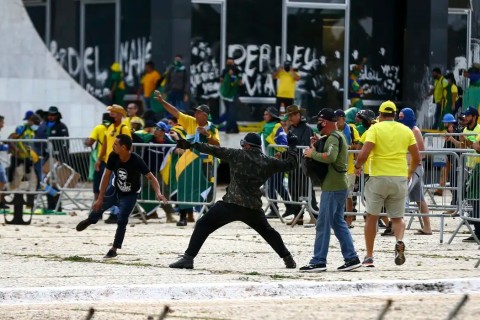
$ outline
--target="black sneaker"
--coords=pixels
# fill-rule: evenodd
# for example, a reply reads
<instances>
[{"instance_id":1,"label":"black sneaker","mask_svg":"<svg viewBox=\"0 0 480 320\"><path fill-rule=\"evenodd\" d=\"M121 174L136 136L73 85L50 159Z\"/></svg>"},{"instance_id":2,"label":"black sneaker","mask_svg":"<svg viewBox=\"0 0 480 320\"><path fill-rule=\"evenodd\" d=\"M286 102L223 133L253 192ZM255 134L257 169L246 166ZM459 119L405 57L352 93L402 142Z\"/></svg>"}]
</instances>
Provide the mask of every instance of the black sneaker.
<instances>
[{"instance_id":1,"label":"black sneaker","mask_svg":"<svg viewBox=\"0 0 480 320\"><path fill-rule=\"evenodd\" d=\"M268 219L273 219L278 218L278 216L273 209L271 209L267 212L266 217Z\"/></svg>"},{"instance_id":2,"label":"black sneaker","mask_svg":"<svg viewBox=\"0 0 480 320\"><path fill-rule=\"evenodd\" d=\"M464 239L463 238L462 242L469 242L471 243L474 242L472 243L476 242L475 238L472 236L469 237Z\"/></svg>"},{"instance_id":3,"label":"black sneaker","mask_svg":"<svg viewBox=\"0 0 480 320\"><path fill-rule=\"evenodd\" d=\"M358 268L362 266L362 264L359 259L358 257L355 258L347 262L343 265L337 268L337 270L342 271L350 271Z\"/></svg>"},{"instance_id":4,"label":"black sneaker","mask_svg":"<svg viewBox=\"0 0 480 320\"><path fill-rule=\"evenodd\" d=\"M304 266L299 269L300 272L308 272L313 273L326 271L327 269L326 264L321 263L319 264L309 264Z\"/></svg>"},{"instance_id":5,"label":"black sneaker","mask_svg":"<svg viewBox=\"0 0 480 320\"><path fill-rule=\"evenodd\" d=\"M295 269L296 267L296 263L293 258L292 255L289 255L285 257L284 256L283 260L285 264L286 268L291 269Z\"/></svg>"},{"instance_id":6,"label":"black sneaker","mask_svg":"<svg viewBox=\"0 0 480 320\"><path fill-rule=\"evenodd\" d=\"M104 259L106 259L115 258L117 255L116 251L114 251L110 249L104 257Z\"/></svg>"},{"instance_id":7,"label":"black sneaker","mask_svg":"<svg viewBox=\"0 0 480 320\"><path fill-rule=\"evenodd\" d=\"M396 245L395 246L395 264L398 265L402 265L405 263L406 259L404 254L405 248L405 244L401 241L397 241Z\"/></svg>"},{"instance_id":8,"label":"black sneaker","mask_svg":"<svg viewBox=\"0 0 480 320\"><path fill-rule=\"evenodd\" d=\"M186 219L183 219L179 220L176 224L176 226L187 226L187 221Z\"/></svg>"},{"instance_id":9,"label":"black sneaker","mask_svg":"<svg viewBox=\"0 0 480 320\"><path fill-rule=\"evenodd\" d=\"M194 265L194 260L191 256L184 254L179 260L169 265L169 268L188 269L193 269Z\"/></svg>"},{"instance_id":10,"label":"black sneaker","mask_svg":"<svg viewBox=\"0 0 480 320\"><path fill-rule=\"evenodd\" d=\"M84 219L86 220L83 220L77 224L76 229L79 233L80 232L84 230L89 226L92 224L88 219Z\"/></svg>"},{"instance_id":11,"label":"black sneaker","mask_svg":"<svg viewBox=\"0 0 480 320\"><path fill-rule=\"evenodd\" d=\"M117 215L113 215L111 214L104 222L107 224L116 224L118 222L118 218Z\"/></svg>"}]
</instances>

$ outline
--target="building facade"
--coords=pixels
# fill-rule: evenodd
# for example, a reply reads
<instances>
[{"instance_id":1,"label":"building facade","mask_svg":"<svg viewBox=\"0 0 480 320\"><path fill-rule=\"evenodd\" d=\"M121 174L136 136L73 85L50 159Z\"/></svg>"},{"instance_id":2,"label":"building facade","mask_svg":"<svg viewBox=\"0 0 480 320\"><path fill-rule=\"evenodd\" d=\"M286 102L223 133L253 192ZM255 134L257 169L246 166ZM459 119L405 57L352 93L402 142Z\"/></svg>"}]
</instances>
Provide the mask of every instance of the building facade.
<instances>
[{"instance_id":1,"label":"building facade","mask_svg":"<svg viewBox=\"0 0 480 320\"><path fill-rule=\"evenodd\" d=\"M364 103L374 110L382 100L390 99L416 108L422 118L429 119L431 104L424 99L431 82L431 70L436 67L453 72L461 85L467 85L460 75L461 70L466 69L474 62L480 62L480 32L477 19L480 0L405 0L261 0L23 0L36 29L55 58L74 79L100 101L107 103L109 91L107 81L111 64L117 61L122 67L129 97L134 99L146 61L153 60L158 70L163 72L173 60L175 54L183 55L189 71L192 103L209 103L217 117L222 111L218 98L219 78L227 56L232 56L243 73L244 85L241 89L238 116L239 121L261 121L264 106L275 102L276 84L271 75L288 58L301 77L296 89L296 102L306 109L309 116L315 115L321 107L348 108L349 73L363 58L367 61L359 75L359 82L365 86Z\"/></svg>"}]
</instances>

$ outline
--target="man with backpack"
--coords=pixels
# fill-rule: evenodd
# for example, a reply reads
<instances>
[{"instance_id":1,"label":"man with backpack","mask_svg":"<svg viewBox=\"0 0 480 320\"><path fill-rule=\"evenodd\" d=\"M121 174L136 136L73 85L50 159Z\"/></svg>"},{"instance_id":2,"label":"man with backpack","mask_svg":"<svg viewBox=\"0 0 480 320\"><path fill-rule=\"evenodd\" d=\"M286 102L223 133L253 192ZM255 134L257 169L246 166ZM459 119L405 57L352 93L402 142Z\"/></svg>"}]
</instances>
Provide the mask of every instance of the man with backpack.
<instances>
[{"instance_id":1,"label":"man with backpack","mask_svg":"<svg viewBox=\"0 0 480 320\"><path fill-rule=\"evenodd\" d=\"M319 181L322 191L320 199L320 205L318 217L316 224L316 236L314 246L314 252L313 256L308 264L300 268L300 272L319 272L326 271L327 267L327 257L330 239L331 229L333 229L336 236L340 243L341 249L345 264L338 268L339 271L349 271L360 267L361 263L355 250L352 237L349 231L347 224L344 219L344 207L348 192L347 179L347 153L348 145L344 136L337 131L336 123L337 119L333 110L329 108L324 108L317 114L317 127L319 131L324 137L320 140L314 137L315 145L319 143L324 145L321 149L312 146L304 152L304 158L310 158L317 162L325 164L321 170L324 173L319 175Z\"/></svg>"}]
</instances>

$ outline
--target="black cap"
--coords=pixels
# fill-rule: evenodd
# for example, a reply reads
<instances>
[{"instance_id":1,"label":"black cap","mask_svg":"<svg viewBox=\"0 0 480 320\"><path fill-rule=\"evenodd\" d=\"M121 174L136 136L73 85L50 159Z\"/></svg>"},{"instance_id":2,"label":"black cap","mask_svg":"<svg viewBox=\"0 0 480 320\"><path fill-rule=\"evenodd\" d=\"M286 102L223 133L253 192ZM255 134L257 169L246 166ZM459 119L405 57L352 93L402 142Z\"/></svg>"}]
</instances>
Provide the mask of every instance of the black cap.
<instances>
[{"instance_id":1,"label":"black cap","mask_svg":"<svg viewBox=\"0 0 480 320\"><path fill-rule=\"evenodd\" d=\"M478 111L475 107L471 107L471 106L467 108L464 113L465 116L469 115L476 116L478 117L479 115Z\"/></svg>"},{"instance_id":2,"label":"black cap","mask_svg":"<svg viewBox=\"0 0 480 320\"><path fill-rule=\"evenodd\" d=\"M320 118L321 118L328 121L335 122L337 121L337 116L336 116L334 111L330 108L325 108L321 110L320 111L317 115L317 119Z\"/></svg>"},{"instance_id":3,"label":"black cap","mask_svg":"<svg viewBox=\"0 0 480 320\"><path fill-rule=\"evenodd\" d=\"M245 137L242 141L245 143L247 143L252 146L254 147L261 148L261 138L259 134L255 133L247 133Z\"/></svg>"},{"instance_id":4,"label":"black cap","mask_svg":"<svg viewBox=\"0 0 480 320\"><path fill-rule=\"evenodd\" d=\"M201 111L207 114L207 115L210 114L210 109L207 105L203 104L194 109L197 111Z\"/></svg>"},{"instance_id":5,"label":"black cap","mask_svg":"<svg viewBox=\"0 0 480 320\"><path fill-rule=\"evenodd\" d=\"M337 118L342 117L344 117L345 118L346 116L345 112L341 109L336 109L334 113Z\"/></svg>"}]
</instances>

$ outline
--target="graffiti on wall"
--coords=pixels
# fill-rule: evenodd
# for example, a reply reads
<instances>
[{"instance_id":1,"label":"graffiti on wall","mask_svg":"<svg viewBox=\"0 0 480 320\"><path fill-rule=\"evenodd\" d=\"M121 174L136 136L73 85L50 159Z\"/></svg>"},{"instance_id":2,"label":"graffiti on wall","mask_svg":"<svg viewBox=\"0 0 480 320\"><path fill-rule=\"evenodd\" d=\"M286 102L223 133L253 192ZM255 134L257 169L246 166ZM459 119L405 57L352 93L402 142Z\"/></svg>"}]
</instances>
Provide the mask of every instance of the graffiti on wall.
<instances>
[{"instance_id":1,"label":"graffiti on wall","mask_svg":"<svg viewBox=\"0 0 480 320\"><path fill-rule=\"evenodd\" d=\"M82 54L74 47L59 48L57 41L51 40L49 48L53 56L66 71L70 76L79 81L81 73L83 73L85 85L85 89L92 95L99 99L103 99L109 96L110 90L108 81L110 65L116 61L101 61L101 48L98 46L90 47L86 47ZM119 62L124 72L124 77L127 87L134 87L138 86L139 79L144 71L145 63L151 59L151 41L144 37L122 42L120 45Z\"/></svg>"},{"instance_id":2,"label":"graffiti on wall","mask_svg":"<svg viewBox=\"0 0 480 320\"><path fill-rule=\"evenodd\" d=\"M197 99L205 99L218 98L219 94L219 87L220 69L219 56L214 54L214 52L210 44L205 41L192 41L191 46L190 82L192 93Z\"/></svg>"}]
</instances>

